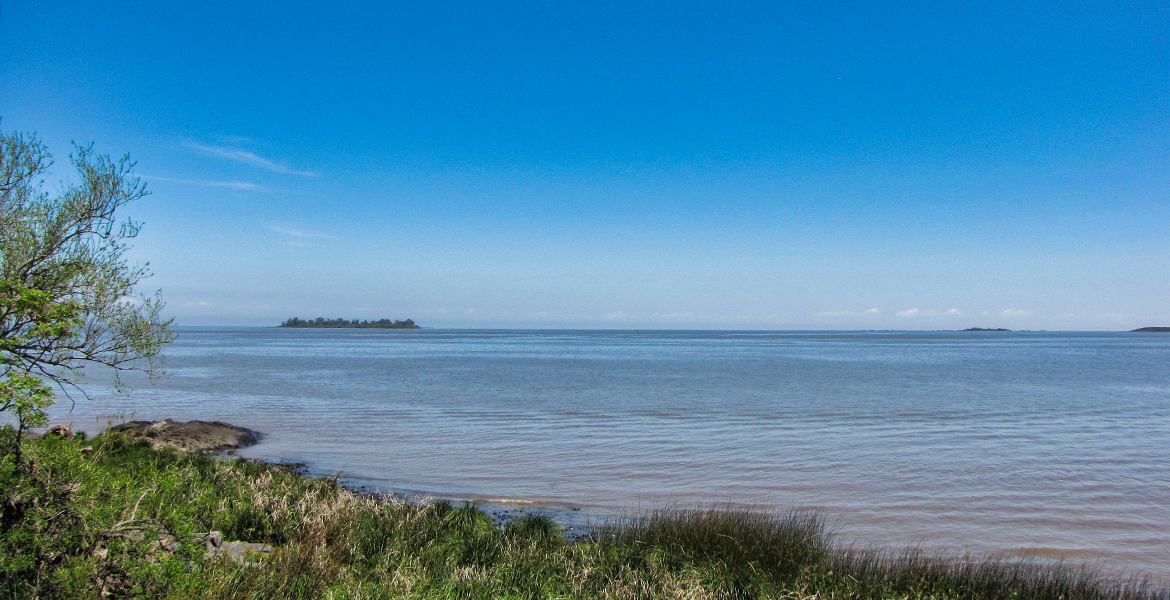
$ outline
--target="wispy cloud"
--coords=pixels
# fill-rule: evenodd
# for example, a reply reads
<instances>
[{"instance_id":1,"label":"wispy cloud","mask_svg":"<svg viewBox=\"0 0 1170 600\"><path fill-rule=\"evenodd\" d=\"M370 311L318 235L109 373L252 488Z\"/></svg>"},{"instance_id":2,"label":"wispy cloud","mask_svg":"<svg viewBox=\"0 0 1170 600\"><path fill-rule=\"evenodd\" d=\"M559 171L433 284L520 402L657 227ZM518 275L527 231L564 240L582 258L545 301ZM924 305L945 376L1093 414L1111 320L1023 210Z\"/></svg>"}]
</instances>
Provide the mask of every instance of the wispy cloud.
<instances>
[{"instance_id":1,"label":"wispy cloud","mask_svg":"<svg viewBox=\"0 0 1170 600\"><path fill-rule=\"evenodd\" d=\"M153 181L162 181L190 185L194 185L216 187L224 187L239 190L253 191L262 189L259 185L247 182L231 181L199 180L194 180L173 178L143 175L140 178Z\"/></svg>"},{"instance_id":2,"label":"wispy cloud","mask_svg":"<svg viewBox=\"0 0 1170 600\"><path fill-rule=\"evenodd\" d=\"M963 314L959 309L953 308L944 312L944 314L954 316L959 316Z\"/></svg>"},{"instance_id":3,"label":"wispy cloud","mask_svg":"<svg viewBox=\"0 0 1170 600\"><path fill-rule=\"evenodd\" d=\"M1017 309L1007 309L999 313L1003 316L1008 317L1020 317L1032 315L1032 311L1029 311Z\"/></svg>"},{"instance_id":4,"label":"wispy cloud","mask_svg":"<svg viewBox=\"0 0 1170 600\"><path fill-rule=\"evenodd\" d=\"M677 320L689 321L695 319L695 314L691 312L676 312L672 313L655 313L652 315L655 319L679 321Z\"/></svg>"},{"instance_id":5,"label":"wispy cloud","mask_svg":"<svg viewBox=\"0 0 1170 600\"><path fill-rule=\"evenodd\" d=\"M821 312L816 316L827 317L842 317L865 316L875 316L880 314L880 310L876 308L872 308L864 311L859 312L850 310L840 311L825 311Z\"/></svg>"},{"instance_id":6,"label":"wispy cloud","mask_svg":"<svg viewBox=\"0 0 1170 600\"><path fill-rule=\"evenodd\" d=\"M907 310L897 313L898 316L907 317L912 317L917 315L920 313L920 309L915 308Z\"/></svg>"},{"instance_id":7,"label":"wispy cloud","mask_svg":"<svg viewBox=\"0 0 1170 600\"><path fill-rule=\"evenodd\" d=\"M262 157L250 151L229 147L213 146L186 141L185 145L203 154L224 158L263 168L277 173L294 175L311 176L320 176L316 172L298 170Z\"/></svg>"},{"instance_id":8,"label":"wispy cloud","mask_svg":"<svg viewBox=\"0 0 1170 600\"><path fill-rule=\"evenodd\" d=\"M322 233L309 231L305 231L279 226L271 226L268 228L272 231L286 235L299 238L330 238L330 235Z\"/></svg>"},{"instance_id":9,"label":"wispy cloud","mask_svg":"<svg viewBox=\"0 0 1170 600\"><path fill-rule=\"evenodd\" d=\"M214 135L213 137L218 141L230 144L252 144L256 141L251 138L242 136L222 135Z\"/></svg>"}]
</instances>

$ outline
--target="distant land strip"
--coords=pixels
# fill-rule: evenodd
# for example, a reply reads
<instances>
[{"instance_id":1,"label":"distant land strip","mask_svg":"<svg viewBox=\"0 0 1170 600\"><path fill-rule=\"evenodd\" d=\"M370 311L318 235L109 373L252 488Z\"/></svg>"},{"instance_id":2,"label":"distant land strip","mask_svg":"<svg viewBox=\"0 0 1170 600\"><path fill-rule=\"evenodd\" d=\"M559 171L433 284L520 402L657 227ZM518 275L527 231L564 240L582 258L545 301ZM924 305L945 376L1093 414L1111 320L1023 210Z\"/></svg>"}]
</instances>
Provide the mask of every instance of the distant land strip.
<instances>
[{"instance_id":1,"label":"distant land strip","mask_svg":"<svg viewBox=\"0 0 1170 600\"><path fill-rule=\"evenodd\" d=\"M294 317L281 323L278 327L291 328L327 328L392 329L422 329L412 319L400 320L381 319L376 321L345 320L341 318L330 320L320 317L309 320L304 320Z\"/></svg>"},{"instance_id":2,"label":"distant land strip","mask_svg":"<svg viewBox=\"0 0 1170 600\"><path fill-rule=\"evenodd\" d=\"M1130 331L1133 332L1149 332L1170 333L1170 327L1143 327Z\"/></svg>"},{"instance_id":3,"label":"distant land strip","mask_svg":"<svg viewBox=\"0 0 1170 600\"><path fill-rule=\"evenodd\" d=\"M964 329L960 331L973 332L1007 332L1011 331L1010 329L1000 328L987 328L973 327L971 328Z\"/></svg>"}]
</instances>

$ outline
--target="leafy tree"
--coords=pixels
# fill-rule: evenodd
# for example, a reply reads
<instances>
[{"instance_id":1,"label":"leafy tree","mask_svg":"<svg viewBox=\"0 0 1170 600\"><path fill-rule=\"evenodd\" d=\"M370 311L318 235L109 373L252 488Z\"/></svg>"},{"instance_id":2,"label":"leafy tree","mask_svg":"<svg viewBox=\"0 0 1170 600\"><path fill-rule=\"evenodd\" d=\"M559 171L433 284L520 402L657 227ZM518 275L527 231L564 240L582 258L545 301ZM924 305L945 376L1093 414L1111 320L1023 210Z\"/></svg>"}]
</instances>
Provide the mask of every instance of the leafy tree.
<instances>
[{"instance_id":1,"label":"leafy tree","mask_svg":"<svg viewBox=\"0 0 1170 600\"><path fill-rule=\"evenodd\" d=\"M77 146L70 158L79 179L52 197L44 191L41 176L53 163L51 155L36 137L0 132L0 412L12 411L17 419L14 452L19 456L21 434L29 428L46 425L45 408L53 403L54 389L82 391L76 383L85 365L98 364L121 370L157 371L159 349L174 338L171 322L160 318L161 300L138 295L134 288L149 274L145 266L131 266L125 261L126 241L138 235L140 223L117 220L116 213L125 204L147 195L146 187L129 174L134 164L128 156L116 161L93 153L92 146Z\"/></svg>"},{"instance_id":2,"label":"leafy tree","mask_svg":"<svg viewBox=\"0 0 1170 600\"><path fill-rule=\"evenodd\" d=\"M369 328L386 329L422 329L412 319L400 320L381 319L377 321L359 320L355 319L351 321L341 318L330 320L320 317L313 320L302 320L297 317L293 317L281 323L278 327L291 328L360 328L365 329Z\"/></svg>"}]
</instances>

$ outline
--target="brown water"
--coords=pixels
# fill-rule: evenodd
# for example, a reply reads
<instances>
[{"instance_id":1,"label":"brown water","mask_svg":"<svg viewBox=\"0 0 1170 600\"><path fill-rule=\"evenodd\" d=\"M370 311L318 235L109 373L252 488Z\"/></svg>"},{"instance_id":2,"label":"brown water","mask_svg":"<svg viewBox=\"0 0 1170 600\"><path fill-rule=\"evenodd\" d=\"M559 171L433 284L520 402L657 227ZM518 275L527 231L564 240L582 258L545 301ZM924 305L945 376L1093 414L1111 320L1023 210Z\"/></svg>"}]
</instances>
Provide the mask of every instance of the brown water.
<instances>
[{"instance_id":1,"label":"brown water","mask_svg":"<svg viewBox=\"0 0 1170 600\"><path fill-rule=\"evenodd\" d=\"M902 546L914 544L980 553L1007 553L1165 575L1170 564L1170 334L885 332L593 332L296 330L233 328L185 330L168 351L170 375L122 397L94 383L95 400L53 415L87 430L119 413L137 418L220 419L261 430L267 436L245 456L308 463L316 474L342 473L350 482L389 491L544 506L571 521L648 508L732 501L767 508L806 507L823 509L844 540Z\"/></svg>"}]
</instances>

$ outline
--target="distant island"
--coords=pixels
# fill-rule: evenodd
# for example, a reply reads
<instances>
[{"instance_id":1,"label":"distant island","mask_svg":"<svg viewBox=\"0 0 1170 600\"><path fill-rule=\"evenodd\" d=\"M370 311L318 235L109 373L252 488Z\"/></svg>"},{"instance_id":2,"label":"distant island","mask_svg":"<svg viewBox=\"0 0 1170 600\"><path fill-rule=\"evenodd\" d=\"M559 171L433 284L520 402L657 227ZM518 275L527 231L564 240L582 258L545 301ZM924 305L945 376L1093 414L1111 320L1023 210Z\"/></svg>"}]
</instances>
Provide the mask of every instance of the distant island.
<instances>
[{"instance_id":1,"label":"distant island","mask_svg":"<svg viewBox=\"0 0 1170 600\"><path fill-rule=\"evenodd\" d=\"M972 327L960 331L971 332L1006 332L1011 331L1010 329L1000 328L988 328Z\"/></svg>"},{"instance_id":2,"label":"distant island","mask_svg":"<svg viewBox=\"0 0 1170 600\"><path fill-rule=\"evenodd\" d=\"M1149 332L1170 333L1170 327L1143 327L1130 331L1133 332Z\"/></svg>"},{"instance_id":3,"label":"distant island","mask_svg":"<svg viewBox=\"0 0 1170 600\"><path fill-rule=\"evenodd\" d=\"M291 328L359 328L382 329L422 329L412 319L406 319L406 321L385 319L374 321L345 320L340 318L332 320L325 319L321 317L311 320L304 320L294 317L281 323L278 327Z\"/></svg>"}]
</instances>

